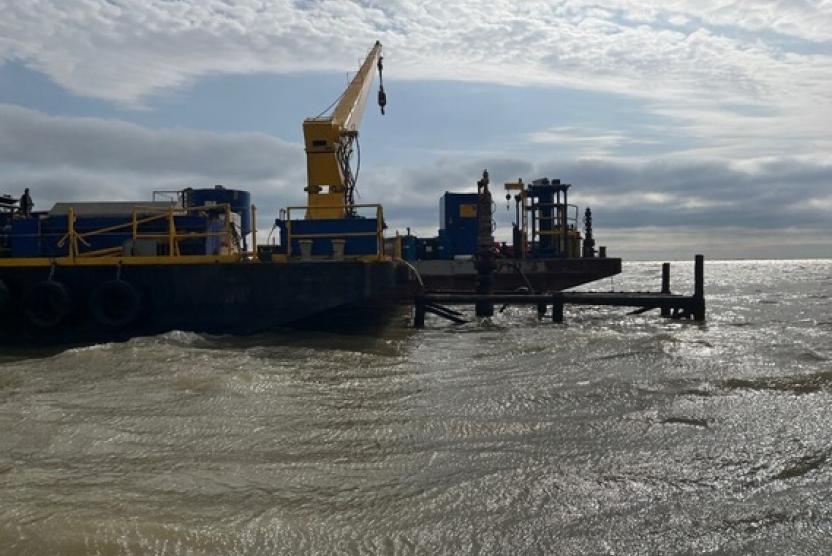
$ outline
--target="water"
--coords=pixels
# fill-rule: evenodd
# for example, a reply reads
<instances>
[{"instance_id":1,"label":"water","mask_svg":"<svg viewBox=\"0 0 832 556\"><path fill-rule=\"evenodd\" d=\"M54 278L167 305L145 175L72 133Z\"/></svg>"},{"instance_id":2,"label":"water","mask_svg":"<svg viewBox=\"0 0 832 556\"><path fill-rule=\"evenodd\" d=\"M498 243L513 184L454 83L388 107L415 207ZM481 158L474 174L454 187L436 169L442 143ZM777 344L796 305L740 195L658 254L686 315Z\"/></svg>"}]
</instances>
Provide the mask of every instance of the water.
<instances>
[{"instance_id":1,"label":"water","mask_svg":"<svg viewBox=\"0 0 832 556\"><path fill-rule=\"evenodd\" d=\"M54 353L6 353L0 360L0 554L525 553L576 554L685 553L829 553L832 540L832 261L707 262L707 325L664 321L654 313L627 317L619 309L567 308L565 325L537 321L533 308L511 308L490 321L456 327L428 317L428 329L416 332L397 322L379 337L279 334L244 339L176 333ZM658 289L660 272L657 263L630 263L614 285L616 289ZM691 290L692 264L673 263L674 290Z\"/></svg>"}]
</instances>

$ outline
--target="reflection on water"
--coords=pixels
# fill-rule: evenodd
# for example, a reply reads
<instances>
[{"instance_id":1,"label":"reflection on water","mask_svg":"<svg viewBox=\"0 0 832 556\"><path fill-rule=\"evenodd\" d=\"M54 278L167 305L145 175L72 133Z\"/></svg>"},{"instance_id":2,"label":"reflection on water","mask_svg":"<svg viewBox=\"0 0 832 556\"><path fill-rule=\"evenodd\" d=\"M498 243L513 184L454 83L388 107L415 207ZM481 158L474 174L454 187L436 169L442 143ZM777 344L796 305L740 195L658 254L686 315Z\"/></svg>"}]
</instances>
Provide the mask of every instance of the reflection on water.
<instances>
[{"instance_id":1,"label":"reflection on water","mask_svg":"<svg viewBox=\"0 0 832 556\"><path fill-rule=\"evenodd\" d=\"M430 318L424 332L405 328L406 316L376 337L284 332L247 338L211 337L179 332L125 342L49 352L7 352L0 357L0 554L436 553L481 552L487 553L828 552L830 545L832 374L829 316L832 312L832 263L827 261L753 262L707 263L708 322L704 325L663 321L653 314L627 316L615 309L570 308L564 326L538 320L528 308L510 308L491 320L456 327ZM615 289L658 289L658 264L631 263L615 281ZM690 291L691 264L674 264L674 290Z\"/></svg>"}]
</instances>

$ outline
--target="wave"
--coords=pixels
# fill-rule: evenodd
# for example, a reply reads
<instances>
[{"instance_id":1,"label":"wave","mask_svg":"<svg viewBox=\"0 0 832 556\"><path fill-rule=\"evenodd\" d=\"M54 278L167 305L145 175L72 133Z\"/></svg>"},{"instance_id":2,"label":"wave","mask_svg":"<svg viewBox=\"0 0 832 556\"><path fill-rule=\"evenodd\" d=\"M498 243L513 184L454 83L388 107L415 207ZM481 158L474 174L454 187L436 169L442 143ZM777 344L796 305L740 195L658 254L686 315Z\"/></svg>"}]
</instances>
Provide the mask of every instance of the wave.
<instances>
[{"instance_id":1,"label":"wave","mask_svg":"<svg viewBox=\"0 0 832 556\"><path fill-rule=\"evenodd\" d=\"M829 458L830 450L821 450L819 451L807 454L788 463L778 474L774 476L774 480L785 480L800 477L809 473L814 470L823 466Z\"/></svg>"},{"instance_id":2,"label":"wave","mask_svg":"<svg viewBox=\"0 0 832 556\"><path fill-rule=\"evenodd\" d=\"M721 388L734 390L738 389L765 390L788 392L796 394L809 394L821 391L832 390L832 370L805 374L763 378L747 379L733 378L724 380L718 383Z\"/></svg>"}]
</instances>

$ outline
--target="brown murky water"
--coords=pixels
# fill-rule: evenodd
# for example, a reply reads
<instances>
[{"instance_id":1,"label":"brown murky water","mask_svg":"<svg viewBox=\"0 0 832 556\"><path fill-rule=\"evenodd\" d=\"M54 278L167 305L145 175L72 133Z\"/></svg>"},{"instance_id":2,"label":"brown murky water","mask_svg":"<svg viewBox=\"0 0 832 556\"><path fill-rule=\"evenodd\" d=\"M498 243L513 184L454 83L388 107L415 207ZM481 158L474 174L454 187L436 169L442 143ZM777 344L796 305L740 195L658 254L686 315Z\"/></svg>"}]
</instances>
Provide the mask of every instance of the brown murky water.
<instances>
[{"instance_id":1,"label":"brown murky water","mask_svg":"<svg viewBox=\"0 0 832 556\"><path fill-rule=\"evenodd\" d=\"M426 331L407 330L404 318L378 337L278 334L244 339L176 333L54 353L4 353L0 359L0 554L548 553L828 553L832 545L832 261L785 261L781 262L710 262L706 269L709 321L705 325L670 323L653 314L626 316L619 310L568 308L565 326L538 321L529 309L511 309L489 321L457 327L429 319ZM658 265L632 262L615 288L658 289ZM690 264L673 264L677 289L689 290Z\"/></svg>"}]
</instances>

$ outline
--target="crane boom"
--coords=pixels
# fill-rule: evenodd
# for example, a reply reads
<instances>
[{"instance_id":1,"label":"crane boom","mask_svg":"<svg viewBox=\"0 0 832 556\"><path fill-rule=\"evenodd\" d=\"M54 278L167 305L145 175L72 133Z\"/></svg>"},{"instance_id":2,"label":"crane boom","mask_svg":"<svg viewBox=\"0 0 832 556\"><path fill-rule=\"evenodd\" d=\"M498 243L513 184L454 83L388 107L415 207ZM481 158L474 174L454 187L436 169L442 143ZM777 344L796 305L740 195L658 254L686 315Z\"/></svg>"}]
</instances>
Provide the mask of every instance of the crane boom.
<instances>
[{"instance_id":1,"label":"crane boom","mask_svg":"<svg viewBox=\"0 0 832 556\"><path fill-rule=\"evenodd\" d=\"M329 116L305 119L303 125L304 138L307 157L307 185L305 189L308 194L307 219L345 218L351 215L354 202L355 179L350 166L350 159L373 78L373 67L377 65L381 81L382 61L382 44L377 41ZM379 101L383 115L386 101L382 83L380 84Z\"/></svg>"}]
</instances>

